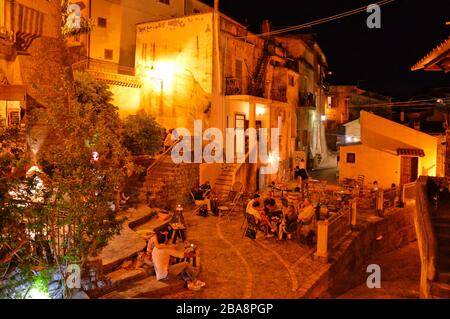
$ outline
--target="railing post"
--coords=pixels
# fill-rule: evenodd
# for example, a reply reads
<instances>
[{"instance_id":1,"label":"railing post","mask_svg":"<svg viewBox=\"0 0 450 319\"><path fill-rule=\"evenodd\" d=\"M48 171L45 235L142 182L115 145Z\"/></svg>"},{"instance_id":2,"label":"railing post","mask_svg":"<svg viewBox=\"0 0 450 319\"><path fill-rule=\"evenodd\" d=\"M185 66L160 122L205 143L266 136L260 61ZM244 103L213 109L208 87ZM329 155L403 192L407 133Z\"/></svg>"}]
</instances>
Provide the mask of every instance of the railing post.
<instances>
[{"instance_id":1,"label":"railing post","mask_svg":"<svg viewBox=\"0 0 450 319\"><path fill-rule=\"evenodd\" d=\"M317 248L316 252L314 256L320 261L325 263L328 262L328 228L329 224L327 220L323 221L319 221L318 224L317 244Z\"/></svg>"},{"instance_id":2,"label":"railing post","mask_svg":"<svg viewBox=\"0 0 450 319\"><path fill-rule=\"evenodd\" d=\"M356 230L357 220L357 202L356 200L352 200L351 205L350 215L351 217L350 222L351 228L352 230Z\"/></svg>"},{"instance_id":3,"label":"railing post","mask_svg":"<svg viewBox=\"0 0 450 319\"><path fill-rule=\"evenodd\" d=\"M400 207L405 207L405 190L406 188L404 184L402 186L401 184L400 195Z\"/></svg>"},{"instance_id":4,"label":"railing post","mask_svg":"<svg viewBox=\"0 0 450 319\"><path fill-rule=\"evenodd\" d=\"M384 215L384 191L381 189L379 189L376 196L377 196L376 201L376 206L377 212L380 217L383 217Z\"/></svg>"}]
</instances>

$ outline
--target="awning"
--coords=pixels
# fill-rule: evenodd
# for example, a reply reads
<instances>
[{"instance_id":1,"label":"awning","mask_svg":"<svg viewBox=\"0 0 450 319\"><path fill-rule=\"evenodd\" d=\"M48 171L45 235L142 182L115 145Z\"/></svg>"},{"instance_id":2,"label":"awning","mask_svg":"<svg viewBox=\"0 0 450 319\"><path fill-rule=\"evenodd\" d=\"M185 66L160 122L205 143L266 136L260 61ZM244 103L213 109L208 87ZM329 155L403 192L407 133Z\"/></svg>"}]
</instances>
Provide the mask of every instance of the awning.
<instances>
[{"instance_id":1,"label":"awning","mask_svg":"<svg viewBox=\"0 0 450 319\"><path fill-rule=\"evenodd\" d=\"M397 155L400 156L407 156L420 157L424 157L425 155L424 151L421 149L406 149L400 148L398 149L397 150Z\"/></svg>"},{"instance_id":2,"label":"awning","mask_svg":"<svg viewBox=\"0 0 450 319\"><path fill-rule=\"evenodd\" d=\"M27 87L26 85L0 85L0 100L19 101L26 101Z\"/></svg>"}]
</instances>

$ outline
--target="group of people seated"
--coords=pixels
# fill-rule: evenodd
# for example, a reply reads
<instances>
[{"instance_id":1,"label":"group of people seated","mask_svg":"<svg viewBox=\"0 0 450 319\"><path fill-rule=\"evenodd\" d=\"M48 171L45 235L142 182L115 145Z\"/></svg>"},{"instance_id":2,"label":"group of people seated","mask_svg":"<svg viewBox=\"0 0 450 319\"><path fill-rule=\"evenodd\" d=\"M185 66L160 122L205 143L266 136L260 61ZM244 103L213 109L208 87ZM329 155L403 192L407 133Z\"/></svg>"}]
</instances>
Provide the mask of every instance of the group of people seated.
<instances>
[{"instance_id":1,"label":"group of people seated","mask_svg":"<svg viewBox=\"0 0 450 319\"><path fill-rule=\"evenodd\" d=\"M286 239L290 239L293 234L298 231L302 224L309 223L314 215L316 210L307 197L301 206L301 207L296 208L294 204L288 204L284 211L277 206L276 200L272 197L272 193L270 191L263 200L259 194L255 194L254 198L247 203L246 212L253 216L259 229L263 231L266 238L269 238L277 236L279 240Z\"/></svg>"}]
</instances>

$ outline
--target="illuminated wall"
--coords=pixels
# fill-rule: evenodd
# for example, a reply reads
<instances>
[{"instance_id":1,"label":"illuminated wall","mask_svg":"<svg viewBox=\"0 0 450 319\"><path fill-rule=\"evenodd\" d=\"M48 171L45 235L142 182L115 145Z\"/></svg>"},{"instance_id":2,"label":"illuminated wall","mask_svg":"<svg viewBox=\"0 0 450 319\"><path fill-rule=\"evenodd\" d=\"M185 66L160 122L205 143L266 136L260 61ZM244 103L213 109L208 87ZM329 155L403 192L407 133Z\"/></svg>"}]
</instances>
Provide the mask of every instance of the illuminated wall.
<instances>
[{"instance_id":1,"label":"illuminated wall","mask_svg":"<svg viewBox=\"0 0 450 319\"><path fill-rule=\"evenodd\" d=\"M392 182L399 186L400 181L401 169L400 165L401 157L397 155L397 148L422 149L426 155L419 158L418 175L436 176L437 160L437 139L432 136L410 128L367 112L361 111L361 136L362 144L349 146L342 146L341 148L339 172L341 181L344 177L355 178L360 174L366 175L366 182L378 181L379 185L384 188L390 187ZM356 163L347 163L346 158L348 153L354 153L356 157Z\"/></svg>"},{"instance_id":2,"label":"illuminated wall","mask_svg":"<svg viewBox=\"0 0 450 319\"><path fill-rule=\"evenodd\" d=\"M110 85L109 88L113 95L113 99L112 104L119 107L119 117L124 118L129 115L135 115L140 107L140 89L138 88L126 87L122 86Z\"/></svg>"},{"instance_id":3,"label":"illuminated wall","mask_svg":"<svg viewBox=\"0 0 450 319\"><path fill-rule=\"evenodd\" d=\"M205 119L205 127L209 126L211 114L207 112L212 92L212 68L213 24L212 13L194 15L176 19L141 24L137 26L136 57L136 75L143 83L141 91L140 106L156 117L161 124L168 128L173 127L183 127L192 128L194 119Z\"/></svg>"}]
</instances>

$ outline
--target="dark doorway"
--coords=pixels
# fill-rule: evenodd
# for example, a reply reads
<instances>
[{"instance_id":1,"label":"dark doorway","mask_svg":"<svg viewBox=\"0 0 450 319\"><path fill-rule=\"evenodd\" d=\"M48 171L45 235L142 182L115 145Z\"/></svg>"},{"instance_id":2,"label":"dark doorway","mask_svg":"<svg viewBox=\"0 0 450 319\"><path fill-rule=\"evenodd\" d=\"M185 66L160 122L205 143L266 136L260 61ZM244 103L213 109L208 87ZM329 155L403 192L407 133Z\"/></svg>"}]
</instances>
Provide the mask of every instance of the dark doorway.
<instances>
[{"instance_id":1,"label":"dark doorway","mask_svg":"<svg viewBox=\"0 0 450 319\"><path fill-rule=\"evenodd\" d=\"M403 184L414 182L418 179L418 166L419 158L417 157L401 157L401 178L400 183Z\"/></svg>"}]
</instances>

